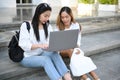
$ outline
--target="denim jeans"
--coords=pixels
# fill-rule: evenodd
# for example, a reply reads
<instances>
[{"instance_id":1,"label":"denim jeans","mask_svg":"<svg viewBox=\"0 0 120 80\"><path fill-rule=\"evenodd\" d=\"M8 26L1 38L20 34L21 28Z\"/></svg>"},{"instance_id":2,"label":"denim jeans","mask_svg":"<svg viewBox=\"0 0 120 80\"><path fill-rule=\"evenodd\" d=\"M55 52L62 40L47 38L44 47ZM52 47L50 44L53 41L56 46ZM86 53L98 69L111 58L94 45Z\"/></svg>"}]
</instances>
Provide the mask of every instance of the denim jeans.
<instances>
[{"instance_id":1,"label":"denim jeans","mask_svg":"<svg viewBox=\"0 0 120 80\"><path fill-rule=\"evenodd\" d=\"M23 66L28 67L32 67L33 68L38 67L36 68L40 67L42 67L46 70L45 71L49 77L50 79L51 80L57 80L62 77L69 71L66 66L61 57L58 53L54 52L48 52L44 51L43 53L38 56L34 56L28 57L22 58L24 59L20 62Z\"/></svg>"}]
</instances>

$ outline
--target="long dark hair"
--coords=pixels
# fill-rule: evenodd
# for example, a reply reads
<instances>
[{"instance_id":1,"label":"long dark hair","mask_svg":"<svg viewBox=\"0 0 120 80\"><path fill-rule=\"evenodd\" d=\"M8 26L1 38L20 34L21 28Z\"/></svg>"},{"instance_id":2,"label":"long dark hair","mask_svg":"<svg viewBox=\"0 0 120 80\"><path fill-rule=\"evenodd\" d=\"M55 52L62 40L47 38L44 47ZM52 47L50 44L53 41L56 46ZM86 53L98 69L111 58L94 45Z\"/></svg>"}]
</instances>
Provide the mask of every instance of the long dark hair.
<instances>
[{"instance_id":1,"label":"long dark hair","mask_svg":"<svg viewBox=\"0 0 120 80\"><path fill-rule=\"evenodd\" d=\"M46 3L42 3L38 5L35 11L35 13L32 20L32 24L35 36L36 36L36 40L39 41L40 41L39 29L38 25L39 27L39 16L46 11L49 11L47 10L52 11L51 7ZM46 39L48 35L48 31L47 28L49 24L49 21L47 21L44 25L43 23L43 28L45 33Z\"/></svg>"}]
</instances>

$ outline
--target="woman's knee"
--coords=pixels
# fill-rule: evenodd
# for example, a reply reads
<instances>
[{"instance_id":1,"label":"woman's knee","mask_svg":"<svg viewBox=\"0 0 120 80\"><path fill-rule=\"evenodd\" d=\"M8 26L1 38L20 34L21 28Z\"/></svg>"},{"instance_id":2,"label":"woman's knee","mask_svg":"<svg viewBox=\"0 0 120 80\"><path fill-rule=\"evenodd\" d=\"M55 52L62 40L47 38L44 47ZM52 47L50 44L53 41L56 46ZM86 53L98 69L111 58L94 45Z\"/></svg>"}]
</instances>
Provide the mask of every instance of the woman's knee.
<instances>
[{"instance_id":1,"label":"woman's knee","mask_svg":"<svg viewBox=\"0 0 120 80\"><path fill-rule=\"evenodd\" d=\"M52 60L48 57L46 57L43 62L44 67L46 65L50 65L52 62Z\"/></svg>"}]
</instances>

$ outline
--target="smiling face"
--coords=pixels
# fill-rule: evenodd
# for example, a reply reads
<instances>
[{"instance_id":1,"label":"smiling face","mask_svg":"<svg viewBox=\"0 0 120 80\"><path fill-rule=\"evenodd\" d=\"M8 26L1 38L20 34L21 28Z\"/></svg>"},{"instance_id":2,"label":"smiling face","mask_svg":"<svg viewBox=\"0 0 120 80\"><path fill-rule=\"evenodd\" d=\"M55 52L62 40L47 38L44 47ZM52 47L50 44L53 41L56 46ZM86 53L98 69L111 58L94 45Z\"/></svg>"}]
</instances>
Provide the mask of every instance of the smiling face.
<instances>
[{"instance_id":1,"label":"smiling face","mask_svg":"<svg viewBox=\"0 0 120 80\"><path fill-rule=\"evenodd\" d=\"M61 19L65 27L66 26L70 26L71 22L71 16L67 13L65 11L61 13Z\"/></svg>"},{"instance_id":2,"label":"smiling face","mask_svg":"<svg viewBox=\"0 0 120 80\"><path fill-rule=\"evenodd\" d=\"M71 8L64 6L66 7L62 7L60 10L59 14L57 18L56 25L58 26L59 30L64 30L66 28L70 28L71 23L75 23L75 18L74 20L73 14Z\"/></svg>"},{"instance_id":3,"label":"smiling face","mask_svg":"<svg viewBox=\"0 0 120 80\"><path fill-rule=\"evenodd\" d=\"M51 13L52 12L48 10L48 11L43 12L39 17L39 19L40 23L44 24L49 20Z\"/></svg>"}]
</instances>

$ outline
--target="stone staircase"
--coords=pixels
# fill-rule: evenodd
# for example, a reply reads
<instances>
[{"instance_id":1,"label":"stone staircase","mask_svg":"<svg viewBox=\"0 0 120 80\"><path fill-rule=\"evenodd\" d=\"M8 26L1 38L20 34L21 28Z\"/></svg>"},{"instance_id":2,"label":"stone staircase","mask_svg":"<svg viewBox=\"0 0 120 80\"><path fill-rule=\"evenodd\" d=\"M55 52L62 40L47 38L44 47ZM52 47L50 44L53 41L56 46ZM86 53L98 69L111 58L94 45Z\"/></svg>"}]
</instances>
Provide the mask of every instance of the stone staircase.
<instances>
[{"instance_id":1,"label":"stone staircase","mask_svg":"<svg viewBox=\"0 0 120 80\"><path fill-rule=\"evenodd\" d=\"M120 46L120 36L119 38L120 32L120 19L118 19L118 17L109 18L111 17L106 17L106 19L89 19L89 21L80 22L82 26L82 42L81 47L85 53L86 56L90 56L94 54L101 53L105 51L111 50L112 49L119 48ZM19 63L15 63L9 60L7 49L7 46L10 39L13 34L13 28L11 32L11 30L7 30L0 32L0 64L0 80L49 80L49 79L44 71L44 69L42 68L35 69L33 68L23 68ZM69 60L68 58L64 58L64 60L67 66L69 67ZM74 78L74 80L79 80L76 78ZM54 24L53 25L54 27Z\"/></svg>"}]
</instances>

